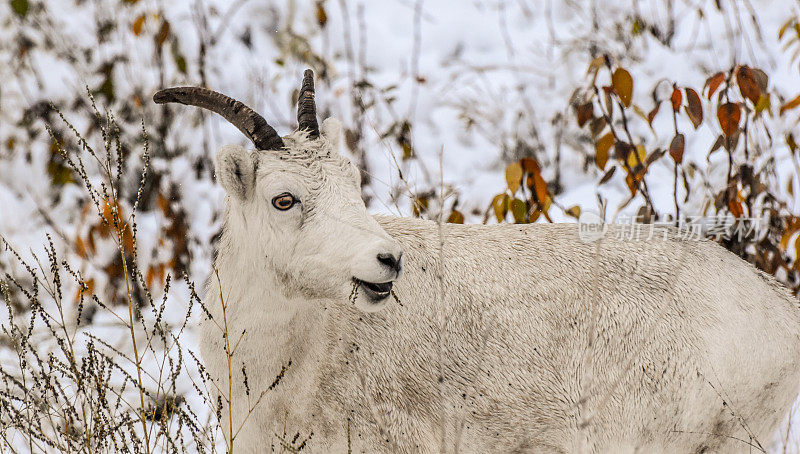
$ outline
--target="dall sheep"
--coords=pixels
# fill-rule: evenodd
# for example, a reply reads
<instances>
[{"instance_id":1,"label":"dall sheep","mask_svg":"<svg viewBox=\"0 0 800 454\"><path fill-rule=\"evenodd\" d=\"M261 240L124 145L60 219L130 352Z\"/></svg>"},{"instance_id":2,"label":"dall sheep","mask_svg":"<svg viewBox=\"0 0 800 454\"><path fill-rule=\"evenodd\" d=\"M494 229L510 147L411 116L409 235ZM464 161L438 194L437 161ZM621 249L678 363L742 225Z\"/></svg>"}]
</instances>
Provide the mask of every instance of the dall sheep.
<instances>
[{"instance_id":1,"label":"dall sheep","mask_svg":"<svg viewBox=\"0 0 800 454\"><path fill-rule=\"evenodd\" d=\"M711 241L689 241L672 235L647 241L622 241L611 230L598 242L581 242L575 224L460 225L368 214L361 197L359 170L340 154L341 124L332 118L317 126L312 73L306 70L298 108L299 129L283 137L244 104L208 89L189 87L166 89L153 96L157 103L174 102L206 108L222 115L255 142L255 151L225 145L216 156L216 176L227 193L225 219L215 264L219 274L208 281L206 304L214 320L203 321L201 355L224 396L232 370L232 417L236 452L261 452L309 437L303 449L312 452L619 452L730 452L766 449L795 399L800 383L800 312L793 296L772 278ZM235 351L230 366L219 327L224 317ZM248 409L283 370L282 379L248 415ZM221 410L227 426L227 403Z\"/></svg>"}]
</instances>

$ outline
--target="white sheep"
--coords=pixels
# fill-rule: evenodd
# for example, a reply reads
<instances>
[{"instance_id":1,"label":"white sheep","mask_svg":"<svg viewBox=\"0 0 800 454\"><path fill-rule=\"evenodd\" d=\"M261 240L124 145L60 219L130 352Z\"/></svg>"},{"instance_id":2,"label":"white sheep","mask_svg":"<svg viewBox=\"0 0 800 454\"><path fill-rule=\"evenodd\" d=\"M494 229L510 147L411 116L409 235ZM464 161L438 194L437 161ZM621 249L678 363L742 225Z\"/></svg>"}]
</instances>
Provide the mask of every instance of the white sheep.
<instances>
[{"instance_id":1,"label":"white sheep","mask_svg":"<svg viewBox=\"0 0 800 454\"><path fill-rule=\"evenodd\" d=\"M430 221L369 215L361 198L359 170L338 153L342 126L332 118L317 126L313 95L313 75L307 70L300 98L299 129L282 139L260 116L239 102L206 89L178 88L159 91L154 100L200 106L220 113L252 139L258 150L250 152L239 146L224 146L216 156L216 175L228 194L224 226L215 265L219 272L208 283L206 304L214 319L203 323L201 354L223 397L227 396L228 374L232 371L232 418L236 451L262 452L307 440L303 449L312 452L606 452L610 451L725 452L767 449L796 397L800 383L800 312L795 299L776 281L713 242L669 238L646 241L619 241L612 228L600 242L582 243L575 224L498 225L440 225ZM229 366L220 327L226 323L233 355ZM284 368L281 382L247 413ZM229 440L227 404L223 404L223 425ZM220 294L227 305L223 315Z\"/></svg>"}]
</instances>

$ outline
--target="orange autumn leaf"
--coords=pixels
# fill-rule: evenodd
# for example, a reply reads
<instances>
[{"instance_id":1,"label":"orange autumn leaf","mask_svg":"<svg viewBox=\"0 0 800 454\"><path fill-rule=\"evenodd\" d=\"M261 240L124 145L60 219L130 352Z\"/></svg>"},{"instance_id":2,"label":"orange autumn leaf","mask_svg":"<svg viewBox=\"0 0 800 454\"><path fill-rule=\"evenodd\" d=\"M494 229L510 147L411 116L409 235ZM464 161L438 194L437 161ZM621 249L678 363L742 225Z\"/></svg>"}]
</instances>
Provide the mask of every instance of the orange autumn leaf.
<instances>
[{"instance_id":1,"label":"orange autumn leaf","mask_svg":"<svg viewBox=\"0 0 800 454\"><path fill-rule=\"evenodd\" d=\"M741 118L741 109L739 103L733 103L729 102L719 106L717 113L718 120L723 133L726 137L730 137L738 131L739 122Z\"/></svg>"},{"instance_id":2,"label":"orange autumn leaf","mask_svg":"<svg viewBox=\"0 0 800 454\"><path fill-rule=\"evenodd\" d=\"M752 69L744 65L737 68L736 75L740 92L744 98L748 99L755 105L757 104L761 96L761 91L755 79L755 75Z\"/></svg>"},{"instance_id":3,"label":"orange autumn leaf","mask_svg":"<svg viewBox=\"0 0 800 454\"><path fill-rule=\"evenodd\" d=\"M707 96L710 101L713 94L714 94L721 84L725 79L724 73L719 72L708 78L705 84L708 88L708 92Z\"/></svg>"},{"instance_id":4,"label":"orange autumn leaf","mask_svg":"<svg viewBox=\"0 0 800 454\"><path fill-rule=\"evenodd\" d=\"M136 18L132 25L132 30L135 35L138 36L142 33L143 26L147 17L144 13Z\"/></svg>"},{"instance_id":5,"label":"orange autumn leaf","mask_svg":"<svg viewBox=\"0 0 800 454\"><path fill-rule=\"evenodd\" d=\"M781 116L786 111L797 107L800 106L800 95L799 93L796 97L781 106L779 113Z\"/></svg>"},{"instance_id":6,"label":"orange autumn leaf","mask_svg":"<svg viewBox=\"0 0 800 454\"><path fill-rule=\"evenodd\" d=\"M462 213L457 210L453 210L448 217L447 222L448 223L463 224L464 222L464 217Z\"/></svg>"},{"instance_id":7,"label":"orange autumn leaf","mask_svg":"<svg viewBox=\"0 0 800 454\"><path fill-rule=\"evenodd\" d=\"M673 83L673 91L671 95L671 100L673 111L677 113L679 110L682 103L682 94L680 90Z\"/></svg>"}]
</instances>

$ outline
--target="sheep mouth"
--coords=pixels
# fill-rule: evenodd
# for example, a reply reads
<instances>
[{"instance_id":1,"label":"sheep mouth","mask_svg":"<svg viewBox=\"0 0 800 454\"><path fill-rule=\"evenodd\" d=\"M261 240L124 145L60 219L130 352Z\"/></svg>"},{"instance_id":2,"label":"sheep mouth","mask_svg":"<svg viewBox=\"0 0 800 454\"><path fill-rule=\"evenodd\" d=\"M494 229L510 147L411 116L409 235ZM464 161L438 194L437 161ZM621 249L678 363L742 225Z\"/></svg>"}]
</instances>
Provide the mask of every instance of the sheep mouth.
<instances>
[{"instance_id":1,"label":"sheep mouth","mask_svg":"<svg viewBox=\"0 0 800 454\"><path fill-rule=\"evenodd\" d=\"M391 293L393 282L373 283L364 281L354 278L354 280L371 300L376 301L382 300L388 297Z\"/></svg>"}]
</instances>

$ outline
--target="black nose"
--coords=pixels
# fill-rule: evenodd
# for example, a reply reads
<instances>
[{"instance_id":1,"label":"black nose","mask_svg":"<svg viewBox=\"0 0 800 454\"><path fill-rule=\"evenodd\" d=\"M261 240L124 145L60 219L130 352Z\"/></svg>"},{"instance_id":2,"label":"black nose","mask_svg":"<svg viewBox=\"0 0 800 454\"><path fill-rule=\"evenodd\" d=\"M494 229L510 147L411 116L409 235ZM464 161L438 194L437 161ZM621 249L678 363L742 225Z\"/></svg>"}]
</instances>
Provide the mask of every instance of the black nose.
<instances>
[{"instance_id":1,"label":"black nose","mask_svg":"<svg viewBox=\"0 0 800 454\"><path fill-rule=\"evenodd\" d=\"M401 261L402 253L396 257L394 255L387 253L382 253L377 255L377 260L382 264L399 273L401 268Z\"/></svg>"}]
</instances>

